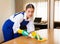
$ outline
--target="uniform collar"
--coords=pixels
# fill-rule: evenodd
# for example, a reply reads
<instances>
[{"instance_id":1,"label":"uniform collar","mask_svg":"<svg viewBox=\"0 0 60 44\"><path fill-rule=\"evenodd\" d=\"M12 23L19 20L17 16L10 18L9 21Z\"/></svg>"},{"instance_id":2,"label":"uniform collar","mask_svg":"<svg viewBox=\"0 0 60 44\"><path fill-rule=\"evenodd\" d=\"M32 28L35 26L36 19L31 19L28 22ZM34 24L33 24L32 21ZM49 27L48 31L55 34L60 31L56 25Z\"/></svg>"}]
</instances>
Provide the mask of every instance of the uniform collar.
<instances>
[{"instance_id":1,"label":"uniform collar","mask_svg":"<svg viewBox=\"0 0 60 44\"><path fill-rule=\"evenodd\" d=\"M27 22L28 21L32 20L32 17L28 19L27 19L26 15L28 14L24 13L24 18Z\"/></svg>"}]
</instances>

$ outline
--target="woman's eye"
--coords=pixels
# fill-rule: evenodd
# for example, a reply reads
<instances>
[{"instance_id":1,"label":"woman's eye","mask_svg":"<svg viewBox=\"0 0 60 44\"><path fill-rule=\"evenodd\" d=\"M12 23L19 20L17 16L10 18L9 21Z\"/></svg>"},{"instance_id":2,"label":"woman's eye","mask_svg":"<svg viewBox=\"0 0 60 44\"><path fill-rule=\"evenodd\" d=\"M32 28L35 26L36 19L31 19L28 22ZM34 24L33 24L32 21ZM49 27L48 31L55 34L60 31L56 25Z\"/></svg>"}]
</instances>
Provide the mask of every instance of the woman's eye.
<instances>
[{"instance_id":1,"label":"woman's eye","mask_svg":"<svg viewBox=\"0 0 60 44\"><path fill-rule=\"evenodd\" d=\"M28 12L30 12L29 10Z\"/></svg>"}]
</instances>

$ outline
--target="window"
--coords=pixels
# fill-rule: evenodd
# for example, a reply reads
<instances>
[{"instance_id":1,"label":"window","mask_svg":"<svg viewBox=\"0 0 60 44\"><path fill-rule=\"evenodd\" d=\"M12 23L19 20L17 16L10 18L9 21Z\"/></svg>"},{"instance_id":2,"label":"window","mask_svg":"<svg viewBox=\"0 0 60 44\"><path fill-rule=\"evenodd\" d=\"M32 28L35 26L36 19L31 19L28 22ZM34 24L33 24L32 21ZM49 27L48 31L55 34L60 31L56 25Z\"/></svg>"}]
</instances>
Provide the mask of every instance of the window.
<instances>
[{"instance_id":1,"label":"window","mask_svg":"<svg viewBox=\"0 0 60 44\"><path fill-rule=\"evenodd\" d=\"M60 1L56 1L55 4L55 12L54 21L60 21Z\"/></svg>"},{"instance_id":2,"label":"window","mask_svg":"<svg viewBox=\"0 0 60 44\"><path fill-rule=\"evenodd\" d=\"M40 2L34 3L36 2L33 3L34 2L29 2L31 3L35 6L35 9L34 18L37 17L41 17L42 19L42 21L47 21L47 2ZM60 1L58 2L57 0L55 3L55 12L54 21L60 21L60 14L59 16L60 12Z\"/></svg>"},{"instance_id":3,"label":"window","mask_svg":"<svg viewBox=\"0 0 60 44\"><path fill-rule=\"evenodd\" d=\"M42 21L47 21L47 2L38 2L37 5L37 15L35 16L40 17L42 18Z\"/></svg>"}]
</instances>

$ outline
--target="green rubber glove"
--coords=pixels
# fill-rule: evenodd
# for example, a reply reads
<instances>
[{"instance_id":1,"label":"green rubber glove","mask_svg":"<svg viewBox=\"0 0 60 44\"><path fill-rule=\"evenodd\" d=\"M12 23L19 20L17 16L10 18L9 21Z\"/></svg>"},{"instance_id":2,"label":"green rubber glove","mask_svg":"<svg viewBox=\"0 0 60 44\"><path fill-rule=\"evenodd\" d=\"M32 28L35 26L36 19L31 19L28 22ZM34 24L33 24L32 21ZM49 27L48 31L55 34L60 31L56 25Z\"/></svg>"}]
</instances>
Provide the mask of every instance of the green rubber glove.
<instances>
[{"instance_id":1,"label":"green rubber glove","mask_svg":"<svg viewBox=\"0 0 60 44\"><path fill-rule=\"evenodd\" d=\"M18 33L23 35L24 36L28 36L29 33L27 31L19 29L18 32Z\"/></svg>"},{"instance_id":2,"label":"green rubber glove","mask_svg":"<svg viewBox=\"0 0 60 44\"><path fill-rule=\"evenodd\" d=\"M23 30L22 35L24 36L28 36L29 34L27 31Z\"/></svg>"}]
</instances>

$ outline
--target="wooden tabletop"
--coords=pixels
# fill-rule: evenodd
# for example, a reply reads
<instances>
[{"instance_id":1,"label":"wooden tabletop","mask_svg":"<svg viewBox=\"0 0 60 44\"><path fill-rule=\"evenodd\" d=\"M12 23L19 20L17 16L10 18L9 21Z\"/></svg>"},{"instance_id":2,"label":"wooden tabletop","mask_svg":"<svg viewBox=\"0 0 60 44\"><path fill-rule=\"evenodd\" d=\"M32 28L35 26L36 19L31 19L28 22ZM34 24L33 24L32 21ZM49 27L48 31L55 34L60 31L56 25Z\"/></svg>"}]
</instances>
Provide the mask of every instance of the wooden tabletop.
<instances>
[{"instance_id":1,"label":"wooden tabletop","mask_svg":"<svg viewBox=\"0 0 60 44\"><path fill-rule=\"evenodd\" d=\"M49 38L47 41L44 42L39 42L38 40L28 37L21 36L21 37L15 38L16 39L11 40L2 44L51 44L52 40L54 41L54 44L60 44L60 29L54 29L54 32L47 29L38 30L37 33L39 33L40 36L44 38ZM53 32L52 35L51 35L51 32ZM50 42L48 43L48 41ZM51 36L53 36L51 37ZM49 40L51 40L49 41ZM54 33L54 34L53 34ZM50 41L51 41L51 42Z\"/></svg>"},{"instance_id":2,"label":"wooden tabletop","mask_svg":"<svg viewBox=\"0 0 60 44\"><path fill-rule=\"evenodd\" d=\"M21 37L16 38L7 42L3 43L4 44L46 44L46 42L41 42L35 39L28 37L21 36Z\"/></svg>"}]
</instances>

